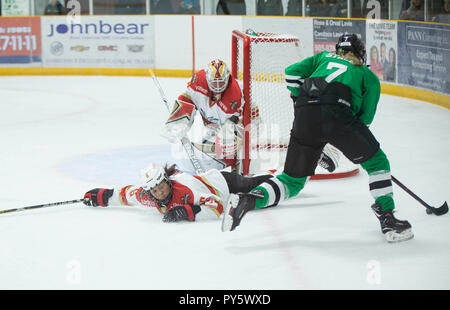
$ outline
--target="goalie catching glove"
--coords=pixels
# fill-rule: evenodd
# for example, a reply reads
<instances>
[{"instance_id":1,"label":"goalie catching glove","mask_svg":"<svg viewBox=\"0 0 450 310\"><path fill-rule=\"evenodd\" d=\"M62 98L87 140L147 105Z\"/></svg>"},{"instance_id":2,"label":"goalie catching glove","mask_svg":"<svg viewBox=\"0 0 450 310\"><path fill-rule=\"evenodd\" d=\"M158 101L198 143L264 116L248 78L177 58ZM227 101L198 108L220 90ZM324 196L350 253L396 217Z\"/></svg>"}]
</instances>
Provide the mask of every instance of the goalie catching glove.
<instances>
[{"instance_id":1,"label":"goalie catching glove","mask_svg":"<svg viewBox=\"0 0 450 310\"><path fill-rule=\"evenodd\" d=\"M200 212L201 209L200 206L194 205L192 206L188 205L184 205L182 206L177 206L170 209L165 213L163 218L163 222L176 222L184 220L191 221L195 221L195 215Z\"/></svg>"},{"instance_id":2,"label":"goalie catching glove","mask_svg":"<svg viewBox=\"0 0 450 310\"><path fill-rule=\"evenodd\" d=\"M84 198L83 203L88 206L93 206L95 207L100 206L104 207L108 206L108 203L109 199L113 194L113 189L98 188L88 191L84 196Z\"/></svg>"},{"instance_id":3,"label":"goalie catching glove","mask_svg":"<svg viewBox=\"0 0 450 310\"><path fill-rule=\"evenodd\" d=\"M191 103L180 100L176 100L173 107L171 114L166 122L166 132L164 135L170 143L175 143L185 136L189 130L193 122L195 114L195 106Z\"/></svg>"}]
</instances>

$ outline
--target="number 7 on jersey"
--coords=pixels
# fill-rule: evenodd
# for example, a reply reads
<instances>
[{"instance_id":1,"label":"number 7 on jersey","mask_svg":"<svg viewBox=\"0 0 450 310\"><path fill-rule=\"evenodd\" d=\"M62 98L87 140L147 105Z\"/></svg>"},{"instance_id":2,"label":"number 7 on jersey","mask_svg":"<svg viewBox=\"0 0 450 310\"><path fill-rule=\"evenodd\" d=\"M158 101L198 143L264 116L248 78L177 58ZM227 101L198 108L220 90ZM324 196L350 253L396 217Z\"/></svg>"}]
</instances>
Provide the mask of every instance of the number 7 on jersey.
<instances>
[{"instance_id":1,"label":"number 7 on jersey","mask_svg":"<svg viewBox=\"0 0 450 310\"><path fill-rule=\"evenodd\" d=\"M338 76L345 72L347 70L347 66L339 63L331 62L329 63L328 64L327 69L331 70L330 69L336 68L338 69L326 77L325 81L329 83L333 80Z\"/></svg>"}]
</instances>

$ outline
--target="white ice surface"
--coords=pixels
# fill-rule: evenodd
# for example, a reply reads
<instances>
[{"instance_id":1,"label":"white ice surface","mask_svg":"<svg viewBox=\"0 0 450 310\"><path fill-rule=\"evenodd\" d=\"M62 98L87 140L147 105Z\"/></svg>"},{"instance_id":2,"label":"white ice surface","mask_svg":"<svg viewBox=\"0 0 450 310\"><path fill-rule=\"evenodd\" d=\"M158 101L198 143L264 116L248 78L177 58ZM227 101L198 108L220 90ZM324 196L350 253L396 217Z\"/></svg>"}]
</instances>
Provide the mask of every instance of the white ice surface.
<instances>
[{"instance_id":1,"label":"white ice surface","mask_svg":"<svg viewBox=\"0 0 450 310\"><path fill-rule=\"evenodd\" d=\"M378 222L370 209L372 199L368 190L368 176L363 172L349 179L309 182L300 196L277 207L248 213L239 227L231 233L221 233L219 220L164 224L156 210L142 207L122 207L94 208L77 204L4 214L0 214L0 289L293 289L450 289L450 214L439 217L425 214L425 208L394 185L397 217L411 221L416 238L403 243L389 244L383 239ZM151 79L142 77L0 77L0 209L6 209L81 198L86 191L96 187L110 187L138 182L139 170L152 161L162 163L173 158L170 146L161 135L167 112ZM449 198L450 111L432 104L390 96L382 95L377 115L371 128L390 160L392 173L431 205L439 206ZM187 79L159 79L171 102L184 89Z\"/></svg>"}]
</instances>

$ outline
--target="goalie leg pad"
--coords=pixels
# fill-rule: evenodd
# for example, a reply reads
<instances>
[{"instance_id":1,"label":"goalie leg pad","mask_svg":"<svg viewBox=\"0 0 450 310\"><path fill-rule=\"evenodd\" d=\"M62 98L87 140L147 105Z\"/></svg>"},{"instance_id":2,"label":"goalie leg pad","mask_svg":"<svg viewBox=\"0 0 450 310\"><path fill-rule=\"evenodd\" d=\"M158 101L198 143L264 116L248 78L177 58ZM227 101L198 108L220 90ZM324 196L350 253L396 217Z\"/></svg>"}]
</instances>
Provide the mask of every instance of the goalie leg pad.
<instances>
[{"instance_id":1,"label":"goalie leg pad","mask_svg":"<svg viewBox=\"0 0 450 310\"><path fill-rule=\"evenodd\" d=\"M331 173L339 166L339 162L340 154L338 150L329 144L326 144L322 151L322 153L319 160L319 165L323 168L327 170Z\"/></svg>"}]
</instances>

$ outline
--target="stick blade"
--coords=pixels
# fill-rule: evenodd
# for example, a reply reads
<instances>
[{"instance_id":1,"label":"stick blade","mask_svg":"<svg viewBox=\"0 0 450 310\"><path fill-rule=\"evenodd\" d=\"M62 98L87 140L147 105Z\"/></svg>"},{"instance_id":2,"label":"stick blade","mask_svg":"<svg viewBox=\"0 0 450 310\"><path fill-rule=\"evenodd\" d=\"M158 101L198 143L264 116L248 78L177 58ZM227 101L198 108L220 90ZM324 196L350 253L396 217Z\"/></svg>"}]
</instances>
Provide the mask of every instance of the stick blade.
<instances>
[{"instance_id":1,"label":"stick blade","mask_svg":"<svg viewBox=\"0 0 450 310\"><path fill-rule=\"evenodd\" d=\"M448 213L448 206L447 202L443 202L445 203L441 206L437 208L433 207L428 207L426 211L427 211L427 214L434 214L438 216L443 215L447 213Z\"/></svg>"},{"instance_id":2,"label":"stick blade","mask_svg":"<svg viewBox=\"0 0 450 310\"><path fill-rule=\"evenodd\" d=\"M444 203L441 207L437 208L433 211L435 211L434 213L439 216L440 215L446 214L448 211L448 206L447 202L444 202Z\"/></svg>"}]
</instances>

